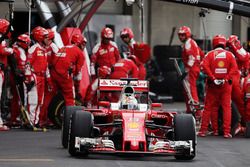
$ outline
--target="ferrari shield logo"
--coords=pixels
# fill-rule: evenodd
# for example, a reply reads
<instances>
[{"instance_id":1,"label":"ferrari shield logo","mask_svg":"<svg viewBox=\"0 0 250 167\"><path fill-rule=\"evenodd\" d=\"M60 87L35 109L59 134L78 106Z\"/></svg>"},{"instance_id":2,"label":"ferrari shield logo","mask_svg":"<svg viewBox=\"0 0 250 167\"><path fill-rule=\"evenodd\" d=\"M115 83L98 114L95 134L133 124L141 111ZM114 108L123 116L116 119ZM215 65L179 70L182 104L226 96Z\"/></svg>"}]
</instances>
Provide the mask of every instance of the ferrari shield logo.
<instances>
[{"instance_id":1,"label":"ferrari shield logo","mask_svg":"<svg viewBox=\"0 0 250 167\"><path fill-rule=\"evenodd\" d=\"M139 126L140 125L136 122L130 122L128 125L129 128L132 129L137 129Z\"/></svg>"},{"instance_id":2,"label":"ferrari shield logo","mask_svg":"<svg viewBox=\"0 0 250 167\"><path fill-rule=\"evenodd\" d=\"M218 63L218 67L222 67L221 68L225 66L225 65L224 61L219 61Z\"/></svg>"}]
</instances>

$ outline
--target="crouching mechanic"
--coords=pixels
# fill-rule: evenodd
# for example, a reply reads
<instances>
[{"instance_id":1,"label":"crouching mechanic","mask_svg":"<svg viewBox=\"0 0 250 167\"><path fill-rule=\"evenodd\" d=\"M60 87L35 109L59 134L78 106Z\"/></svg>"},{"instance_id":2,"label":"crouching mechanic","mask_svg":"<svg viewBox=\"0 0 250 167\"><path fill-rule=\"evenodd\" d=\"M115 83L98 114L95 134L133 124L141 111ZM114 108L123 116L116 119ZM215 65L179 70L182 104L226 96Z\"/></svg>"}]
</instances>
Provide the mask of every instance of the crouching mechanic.
<instances>
[{"instance_id":1,"label":"crouching mechanic","mask_svg":"<svg viewBox=\"0 0 250 167\"><path fill-rule=\"evenodd\" d=\"M218 115L219 107L221 106L223 110L223 124L224 138L232 138L231 131L231 101L232 81L233 75L237 74L237 65L233 54L225 49L226 43L226 38L222 35L217 35L212 39L213 50L207 53L201 64L201 68L204 73L208 75L206 83L206 87L205 106L202 118L201 128L200 129L198 135L205 138L207 132L209 123L211 118L211 121L214 135L218 135Z\"/></svg>"},{"instance_id":2,"label":"crouching mechanic","mask_svg":"<svg viewBox=\"0 0 250 167\"><path fill-rule=\"evenodd\" d=\"M138 78L139 72L138 68L134 62L130 59L119 59L117 63L116 62L112 68L112 72L113 71L110 76L111 79L129 78Z\"/></svg>"},{"instance_id":3,"label":"crouching mechanic","mask_svg":"<svg viewBox=\"0 0 250 167\"><path fill-rule=\"evenodd\" d=\"M2 93L4 78L4 72L5 68L7 65L7 57L13 53L13 50L7 46L7 43L5 39L8 39L10 36L9 29L10 31L10 22L5 19L0 19L0 102L1 100ZM10 129L5 125L4 126L1 114L1 105L0 108L0 131L6 131Z\"/></svg>"},{"instance_id":4,"label":"crouching mechanic","mask_svg":"<svg viewBox=\"0 0 250 167\"><path fill-rule=\"evenodd\" d=\"M130 59L137 65L138 69L138 79L141 80L145 80L146 78L147 73L146 69L144 65L139 59L137 59L139 58L134 55L130 55L129 54L128 59Z\"/></svg>"},{"instance_id":5,"label":"crouching mechanic","mask_svg":"<svg viewBox=\"0 0 250 167\"><path fill-rule=\"evenodd\" d=\"M111 73L111 68L110 68L106 66L102 66L98 68L97 73L97 78L94 80L92 82L88 87L84 101L84 106L88 107L92 107L97 106L97 100L98 102L97 95L97 91L98 87L99 79L107 79ZM101 94L100 95L100 99L105 100L105 95Z\"/></svg>"},{"instance_id":6,"label":"crouching mechanic","mask_svg":"<svg viewBox=\"0 0 250 167\"><path fill-rule=\"evenodd\" d=\"M75 104L75 97L74 82L73 77L77 78L77 82L81 80L81 70L85 60L84 59L84 55L82 51L78 46L78 43L74 41L74 38L79 38L79 44L81 45L85 45L82 35L72 36L72 40L71 42L75 44L65 46L60 49L59 50L55 55L51 57L51 69L50 67L51 74L51 78L53 78L53 82L55 87L61 91L65 101L65 105L68 106L74 106Z\"/></svg>"}]
</instances>

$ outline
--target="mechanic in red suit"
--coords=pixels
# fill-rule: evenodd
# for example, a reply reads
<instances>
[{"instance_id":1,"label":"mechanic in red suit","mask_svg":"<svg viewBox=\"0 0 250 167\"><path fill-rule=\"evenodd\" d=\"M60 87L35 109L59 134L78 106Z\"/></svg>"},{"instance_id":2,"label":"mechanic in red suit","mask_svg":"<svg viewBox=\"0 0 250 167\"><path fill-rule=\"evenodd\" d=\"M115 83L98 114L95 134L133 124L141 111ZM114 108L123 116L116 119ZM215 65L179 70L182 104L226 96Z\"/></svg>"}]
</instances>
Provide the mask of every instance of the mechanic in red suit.
<instances>
[{"instance_id":1,"label":"mechanic in red suit","mask_svg":"<svg viewBox=\"0 0 250 167\"><path fill-rule=\"evenodd\" d=\"M230 134L231 130L231 98L232 84L232 80L234 76L237 72L237 66L236 61L233 54L225 49L226 45L226 38L222 35L216 35L213 39L212 44L214 50L207 53L201 64L201 68L204 73L208 76L206 84L206 89L205 106L203 114L202 119L201 127L198 135L202 137L206 136L206 134L210 120L211 119L212 126L214 135L218 135L218 112L220 105L223 110L223 124L224 138L230 138L233 136Z\"/></svg>"},{"instance_id":2,"label":"mechanic in red suit","mask_svg":"<svg viewBox=\"0 0 250 167\"><path fill-rule=\"evenodd\" d=\"M197 44L191 37L191 32L190 28L186 26L183 26L179 28L178 35L180 40L183 44L182 49L183 47L182 54L182 60L184 64L185 71L183 74L182 78L184 78L186 79L188 84L187 85L195 104L199 105L199 100L197 91L197 87L196 82L198 79L200 71L200 53L199 48ZM189 96L185 95L186 99L187 114L192 112L190 109L189 102L190 104L190 99L186 98Z\"/></svg>"},{"instance_id":3,"label":"mechanic in red suit","mask_svg":"<svg viewBox=\"0 0 250 167\"><path fill-rule=\"evenodd\" d=\"M139 74L138 75L138 79L141 80L145 80L146 79L146 75L147 75L146 69L144 65L139 59L137 59L139 58L134 55L130 55L129 54L128 59L134 60L132 61L137 65Z\"/></svg>"},{"instance_id":4,"label":"mechanic in red suit","mask_svg":"<svg viewBox=\"0 0 250 167\"><path fill-rule=\"evenodd\" d=\"M102 29L101 34L101 42L96 45L93 49L93 54L91 57L91 68L90 72L92 76L95 76L95 69L102 66L106 66L111 68L121 57L120 56L119 49L118 51L117 45L115 42L111 41L113 38L113 32L110 28L106 27Z\"/></svg>"},{"instance_id":5,"label":"mechanic in red suit","mask_svg":"<svg viewBox=\"0 0 250 167\"><path fill-rule=\"evenodd\" d=\"M248 74L248 76L244 78L243 87L243 92L245 103L245 120L246 122L250 122L250 74Z\"/></svg>"},{"instance_id":6,"label":"mechanic in red suit","mask_svg":"<svg viewBox=\"0 0 250 167\"><path fill-rule=\"evenodd\" d=\"M241 76L243 77L247 76L249 67L249 61L250 55L243 47L240 43L237 36L235 35L231 35L228 40L227 43L227 45L230 51L235 55L237 64L238 66L238 73L234 76L233 80L232 89L232 99L235 103L241 115L242 124L244 127L245 123L245 114L244 101L242 92L240 84L241 84Z\"/></svg>"},{"instance_id":7,"label":"mechanic in red suit","mask_svg":"<svg viewBox=\"0 0 250 167\"><path fill-rule=\"evenodd\" d=\"M128 55L134 55L134 44L136 44L136 41L134 39L134 34L132 30L130 28L126 27L127 28L122 29L120 33L120 36L122 40L127 46L126 50L123 50L122 48L122 54L124 58L127 58Z\"/></svg>"},{"instance_id":8,"label":"mechanic in red suit","mask_svg":"<svg viewBox=\"0 0 250 167\"><path fill-rule=\"evenodd\" d=\"M56 95L57 91L54 86L50 87L50 83L49 85L46 79L45 85L44 96L44 100L42 105L41 110L39 117L40 126L42 127L46 127L49 122L48 121L48 107L52 98ZM51 63L51 60L53 56L57 53L59 49L55 43L53 42L55 35L53 30L49 29L47 29L48 33L48 38L45 39L46 47L46 51L48 66L50 70ZM53 80L51 77L51 85L53 81Z\"/></svg>"},{"instance_id":9,"label":"mechanic in red suit","mask_svg":"<svg viewBox=\"0 0 250 167\"><path fill-rule=\"evenodd\" d=\"M62 47L52 58L51 61L51 76L55 85L54 86L61 91L65 101L65 105L68 106L74 106L75 104L75 96L74 79L76 83L77 82L81 80L81 69L85 61L83 52L82 51L78 46L79 45L85 45L84 38L80 35L73 35L72 38L71 43L73 44Z\"/></svg>"},{"instance_id":10,"label":"mechanic in red suit","mask_svg":"<svg viewBox=\"0 0 250 167\"><path fill-rule=\"evenodd\" d=\"M19 104L21 101L24 106L24 91L25 67L27 59L26 55L29 47L31 43L31 40L29 36L25 34L22 34L18 36L17 40L13 46L13 53L10 66L11 66L12 70L11 69L10 80L11 90L12 96L10 108L11 116L10 122L11 126L14 126L19 124L17 120L17 117L20 113L20 106ZM17 89L18 89L20 97L18 95Z\"/></svg>"},{"instance_id":11,"label":"mechanic in red suit","mask_svg":"<svg viewBox=\"0 0 250 167\"><path fill-rule=\"evenodd\" d=\"M132 30L130 28L126 27L127 28L122 29L120 33L120 36L122 40L127 46L128 48L124 51L122 51L122 53L124 58L128 58L134 61L134 63L138 66L139 72L139 74L138 79L145 80L146 78L146 69L143 63L139 60L137 56L134 55L134 46L136 43L136 41L134 39L134 34Z\"/></svg>"},{"instance_id":12,"label":"mechanic in red suit","mask_svg":"<svg viewBox=\"0 0 250 167\"><path fill-rule=\"evenodd\" d=\"M28 109L30 113L30 116L31 120L35 126L39 127L39 121L40 109L43 103L44 94L45 86L45 80L47 79L50 83L50 87L52 87L52 85L50 75L48 68L47 56L46 49L46 42L44 41L48 40L48 32L45 28L38 26L39 27L35 27L32 31L32 36L36 43L32 46L30 48L29 47L27 60L31 67L31 70L35 77L35 85L29 90L28 91Z\"/></svg>"},{"instance_id":13,"label":"mechanic in red suit","mask_svg":"<svg viewBox=\"0 0 250 167\"><path fill-rule=\"evenodd\" d=\"M4 78L4 71L7 65L7 57L13 53L13 50L7 46L7 43L5 39L11 38L10 37L10 31L9 33L10 27L10 22L5 19L0 19L0 100L1 102L1 97L2 93ZM6 131L10 129L5 125L4 126L1 114L1 108L0 111L0 131Z\"/></svg>"},{"instance_id":14,"label":"mechanic in red suit","mask_svg":"<svg viewBox=\"0 0 250 167\"><path fill-rule=\"evenodd\" d=\"M80 82L82 78L82 76L81 69L84 63L85 59L85 54L83 58L79 57L73 57L73 61L75 62L80 61L79 64L74 64L73 67L73 77L75 90L75 94L80 96L79 94L79 90ZM77 46L83 53L87 43L87 40L83 35L75 34L72 36L71 43L72 44L76 46ZM80 59L82 60L79 60Z\"/></svg>"},{"instance_id":15,"label":"mechanic in red suit","mask_svg":"<svg viewBox=\"0 0 250 167\"><path fill-rule=\"evenodd\" d=\"M106 79L110 76L111 72L111 68L110 68L106 66L102 66L98 68L97 73L97 78L94 80L92 82L88 87L84 101L84 105L89 107L92 106L92 107L97 106L97 95L98 83L99 79Z\"/></svg>"},{"instance_id":16,"label":"mechanic in red suit","mask_svg":"<svg viewBox=\"0 0 250 167\"><path fill-rule=\"evenodd\" d=\"M115 63L112 69L113 72L111 73L110 78L112 79L129 78L138 78L139 74L138 68L136 64L130 59L121 59L116 63Z\"/></svg>"}]
</instances>

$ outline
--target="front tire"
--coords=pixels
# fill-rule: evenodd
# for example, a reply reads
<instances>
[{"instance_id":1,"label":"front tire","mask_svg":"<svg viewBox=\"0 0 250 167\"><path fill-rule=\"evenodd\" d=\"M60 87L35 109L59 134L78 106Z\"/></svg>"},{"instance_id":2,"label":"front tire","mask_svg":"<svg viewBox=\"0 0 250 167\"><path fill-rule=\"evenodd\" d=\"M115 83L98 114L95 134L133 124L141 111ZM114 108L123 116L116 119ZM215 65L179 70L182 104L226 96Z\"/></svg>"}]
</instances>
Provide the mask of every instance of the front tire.
<instances>
[{"instance_id":1,"label":"front tire","mask_svg":"<svg viewBox=\"0 0 250 167\"><path fill-rule=\"evenodd\" d=\"M72 114L76 111L81 110L79 111L84 111L84 107L80 106L70 106L66 107L66 110L64 110L63 117L62 128L61 135L61 139L62 145L64 148L68 148L69 135L70 119Z\"/></svg>"},{"instance_id":2,"label":"front tire","mask_svg":"<svg viewBox=\"0 0 250 167\"><path fill-rule=\"evenodd\" d=\"M78 153L76 148L75 147L75 138L78 137L83 137L90 138L91 136L92 131L93 127L93 123L92 114L89 112L85 111L81 111L77 110L72 115L72 116L70 124L69 139L69 145L68 150L71 156L76 156L80 153ZM88 150L81 150L81 155L86 156L88 155Z\"/></svg>"},{"instance_id":3,"label":"front tire","mask_svg":"<svg viewBox=\"0 0 250 167\"><path fill-rule=\"evenodd\" d=\"M196 134L195 121L194 117L190 114L179 114L174 116L174 135L175 141L183 141L192 140L192 144L193 150L191 154L175 155L175 158L178 160L192 160L196 155L196 149L197 139Z\"/></svg>"}]
</instances>

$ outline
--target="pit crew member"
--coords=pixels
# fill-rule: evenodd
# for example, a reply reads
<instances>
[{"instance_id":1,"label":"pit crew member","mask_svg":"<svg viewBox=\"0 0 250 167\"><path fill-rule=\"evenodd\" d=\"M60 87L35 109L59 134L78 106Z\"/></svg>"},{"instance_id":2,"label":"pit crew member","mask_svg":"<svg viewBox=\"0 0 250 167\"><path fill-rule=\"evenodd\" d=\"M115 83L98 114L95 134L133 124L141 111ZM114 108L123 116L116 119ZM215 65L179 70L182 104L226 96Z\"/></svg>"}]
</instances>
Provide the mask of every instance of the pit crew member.
<instances>
[{"instance_id":1,"label":"pit crew member","mask_svg":"<svg viewBox=\"0 0 250 167\"><path fill-rule=\"evenodd\" d=\"M139 72L138 68L134 62L130 59L121 59L116 63L115 63L112 69L113 72L111 73L110 78L112 79L129 78L138 78L139 74Z\"/></svg>"},{"instance_id":2,"label":"pit crew member","mask_svg":"<svg viewBox=\"0 0 250 167\"><path fill-rule=\"evenodd\" d=\"M111 68L121 57L120 56L119 49L118 51L117 45L115 42L111 41L113 38L113 32L110 28L106 27L102 29L101 34L101 42L96 45L93 49L93 54L91 57L91 63L90 72L92 76L95 76L95 69L102 66L106 66Z\"/></svg>"},{"instance_id":3,"label":"pit crew member","mask_svg":"<svg viewBox=\"0 0 250 167\"><path fill-rule=\"evenodd\" d=\"M197 44L191 37L191 32L190 28L186 26L183 26L179 28L178 35L179 39L183 44L182 49L183 47L182 54L182 60L184 64L185 71L183 74L182 78L184 78L187 80L188 86L189 91L190 89L191 96L195 104L197 105L199 104L199 100L197 91L197 87L196 83L198 79L200 71L200 53L199 48ZM189 105L190 101L190 100L187 95L185 95L186 101L187 113L191 113L192 112Z\"/></svg>"},{"instance_id":4,"label":"pit crew member","mask_svg":"<svg viewBox=\"0 0 250 167\"><path fill-rule=\"evenodd\" d=\"M36 42L33 46L29 47L27 60L31 68L31 72L30 77L26 78L27 79L25 82L27 85L27 99L28 107L27 107L30 114L30 118L32 122L36 127L40 127L39 122L39 117L41 109L40 109L43 103L44 94L45 86L45 79L49 79L50 78L50 74L48 68L46 49L46 44L45 40L47 40L48 36L48 32L45 28L38 26L39 27L35 27L32 31L32 36L35 42ZM51 86L52 88L52 83Z\"/></svg>"},{"instance_id":5,"label":"pit crew member","mask_svg":"<svg viewBox=\"0 0 250 167\"><path fill-rule=\"evenodd\" d=\"M85 61L83 51L77 46L81 45L85 45L84 39L85 38L80 35L73 35L72 37L71 44L63 47L52 57L51 62L51 77L53 78L54 86L61 91L65 101L65 105L68 106L74 106L75 104L75 96L74 80L77 82L81 80L82 75L81 74L81 69ZM80 86L76 84L75 84L75 85Z\"/></svg>"},{"instance_id":6,"label":"pit crew member","mask_svg":"<svg viewBox=\"0 0 250 167\"><path fill-rule=\"evenodd\" d=\"M239 38L235 35L231 35L228 39L227 41L227 45L229 49L235 56L238 67L238 73L234 76L233 80L232 89L232 101L235 102L236 105L241 116L241 120L243 127L245 124L245 114L244 101L240 83L241 83L241 77L244 77L248 75L249 64L249 60L250 56L249 54L243 47L238 39Z\"/></svg>"},{"instance_id":7,"label":"pit crew member","mask_svg":"<svg viewBox=\"0 0 250 167\"><path fill-rule=\"evenodd\" d=\"M10 48L9 48L5 39L11 38L10 37L10 31L9 33L10 27L10 22L5 19L0 19L0 102L1 100L2 93L4 78L4 71L7 65L7 57L13 53L13 50ZM5 125L4 126L1 114L1 108L0 111L0 131L6 131L10 129Z\"/></svg>"},{"instance_id":8,"label":"pit crew member","mask_svg":"<svg viewBox=\"0 0 250 167\"><path fill-rule=\"evenodd\" d=\"M206 134L210 120L211 119L212 126L214 135L218 135L218 112L220 105L223 110L223 124L224 138L232 138L231 131L231 101L232 81L233 77L237 72L237 66L236 61L233 54L225 49L226 45L226 38L222 35L215 35L212 40L213 50L207 53L201 64L201 68L204 73L208 75L206 86L205 106L202 118L201 128L200 129L198 135L202 137L206 136Z\"/></svg>"},{"instance_id":9,"label":"pit crew member","mask_svg":"<svg viewBox=\"0 0 250 167\"><path fill-rule=\"evenodd\" d=\"M25 34L22 34L18 36L17 40L13 46L13 54L11 60L12 60L10 65L12 69L11 71L10 78L10 82L11 88L12 98L10 102L11 103L10 108L11 117L10 122L11 126L15 126L19 124L17 120L17 117L20 113L20 104L21 102L24 106L24 88L26 91L26 88L24 84L25 74L25 67L27 59L27 52L30 46L31 42L31 40L29 36Z\"/></svg>"}]
</instances>

